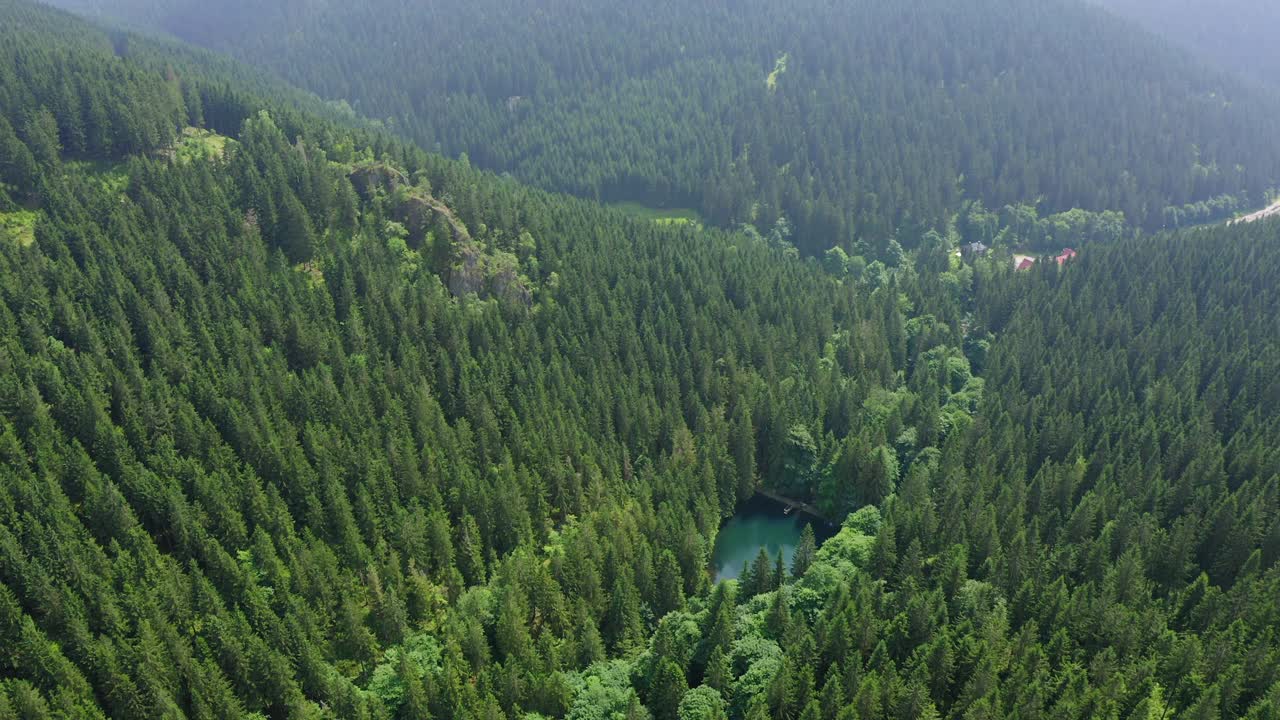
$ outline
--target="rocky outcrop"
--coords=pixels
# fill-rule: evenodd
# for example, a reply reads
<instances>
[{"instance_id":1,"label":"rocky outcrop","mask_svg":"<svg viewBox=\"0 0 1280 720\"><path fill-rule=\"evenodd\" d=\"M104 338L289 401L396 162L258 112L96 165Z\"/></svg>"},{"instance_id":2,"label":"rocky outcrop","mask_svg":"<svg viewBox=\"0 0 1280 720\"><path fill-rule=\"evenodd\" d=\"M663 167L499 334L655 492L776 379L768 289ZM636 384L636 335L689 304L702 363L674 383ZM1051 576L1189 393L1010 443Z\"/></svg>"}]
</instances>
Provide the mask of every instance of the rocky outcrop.
<instances>
[{"instance_id":1,"label":"rocky outcrop","mask_svg":"<svg viewBox=\"0 0 1280 720\"><path fill-rule=\"evenodd\" d=\"M392 211L395 221L403 224L412 246L420 247L433 226L441 219L450 228L450 264L442 273L446 285L454 296L497 297L507 302L527 307L532 304L532 284L520 271L520 260L511 253L486 247L485 243L474 238L466 226L446 203L432 195L424 188L410 186L408 177L397 168L383 163L362 163L352 170L349 176L357 191L367 199L379 191L398 199Z\"/></svg>"}]
</instances>

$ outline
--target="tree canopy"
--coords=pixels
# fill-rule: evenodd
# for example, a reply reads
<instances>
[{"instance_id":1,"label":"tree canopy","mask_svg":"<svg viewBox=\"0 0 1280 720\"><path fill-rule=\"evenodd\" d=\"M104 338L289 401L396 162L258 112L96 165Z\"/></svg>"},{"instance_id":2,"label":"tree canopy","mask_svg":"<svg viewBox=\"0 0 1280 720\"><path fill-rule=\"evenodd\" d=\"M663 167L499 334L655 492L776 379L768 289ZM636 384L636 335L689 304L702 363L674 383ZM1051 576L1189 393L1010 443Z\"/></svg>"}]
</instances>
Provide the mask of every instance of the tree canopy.
<instances>
[{"instance_id":1,"label":"tree canopy","mask_svg":"<svg viewBox=\"0 0 1280 720\"><path fill-rule=\"evenodd\" d=\"M0 718L610 718L644 719L1040 717L1274 717L1280 704L1280 308L1280 222L1219 226L1144 237L1077 219L969 204L910 248L894 242L879 255L801 259L783 221L766 233L654 222L450 161L288 90L168 43L101 31L40 6L0 0L0 649ZM809 531L791 567L763 552L743 580L710 584L706 562L721 521L762 487L800 499L844 522L820 547ZM1074 259L1017 273L1003 253L954 255L962 239L1039 231L1097 233Z\"/></svg>"},{"instance_id":2,"label":"tree canopy","mask_svg":"<svg viewBox=\"0 0 1280 720\"><path fill-rule=\"evenodd\" d=\"M819 255L836 246L853 255L879 254L894 239L911 249L928 229L941 229L964 202L1037 206L1043 216L1073 210L1120 213L1129 224L1151 230L1228 217L1239 209L1262 205L1280 179L1280 97L1235 80L1077 0L972 0L675 2L448 0L428 3L315 1L59 0L64 7L119 17L240 57L372 118L424 147L552 189L595 199L694 209L707 221L726 228L748 223L767 235L784 217L802 254Z\"/></svg>"}]
</instances>

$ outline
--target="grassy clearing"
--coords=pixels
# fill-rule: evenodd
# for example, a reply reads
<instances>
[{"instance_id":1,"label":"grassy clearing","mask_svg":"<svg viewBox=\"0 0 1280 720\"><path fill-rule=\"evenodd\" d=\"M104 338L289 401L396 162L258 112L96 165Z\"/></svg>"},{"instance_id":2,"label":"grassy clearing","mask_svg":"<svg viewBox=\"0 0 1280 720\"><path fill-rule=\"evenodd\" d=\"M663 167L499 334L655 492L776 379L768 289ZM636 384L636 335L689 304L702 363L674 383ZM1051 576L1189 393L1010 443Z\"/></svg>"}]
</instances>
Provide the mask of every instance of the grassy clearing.
<instances>
[{"instance_id":1,"label":"grassy clearing","mask_svg":"<svg viewBox=\"0 0 1280 720\"><path fill-rule=\"evenodd\" d=\"M304 262L294 266L294 271L306 276L307 284L310 289L321 289L325 287L325 277L323 272L315 262Z\"/></svg>"},{"instance_id":2,"label":"grassy clearing","mask_svg":"<svg viewBox=\"0 0 1280 720\"><path fill-rule=\"evenodd\" d=\"M782 53L776 60L774 70L766 77L766 84L769 91L772 92L776 90L778 80L781 75L786 72L789 58L788 53Z\"/></svg>"},{"instance_id":3,"label":"grassy clearing","mask_svg":"<svg viewBox=\"0 0 1280 720\"><path fill-rule=\"evenodd\" d=\"M208 130L192 127L186 127L175 144L173 150L175 161L181 164L188 164L192 162L209 162L222 160L225 156L225 151L229 138Z\"/></svg>"},{"instance_id":4,"label":"grassy clearing","mask_svg":"<svg viewBox=\"0 0 1280 720\"><path fill-rule=\"evenodd\" d=\"M64 162L64 170L67 174L84 176L96 182L107 193L123 194L128 187L129 177L124 168L124 163L100 160L75 160Z\"/></svg>"},{"instance_id":5,"label":"grassy clearing","mask_svg":"<svg viewBox=\"0 0 1280 720\"><path fill-rule=\"evenodd\" d=\"M702 219L698 213L690 209L677 208L663 209L649 207L635 202L612 203L611 206L633 216L661 224L702 226Z\"/></svg>"},{"instance_id":6,"label":"grassy clearing","mask_svg":"<svg viewBox=\"0 0 1280 720\"><path fill-rule=\"evenodd\" d=\"M184 165L194 162L214 162L224 159L229 138L210 131L192 127L186 127L173 145L158 154ZM66 160L63 165L66 173L87 177L94 181L107 193L123 194L128 187L129 177L123 161L87 160Z\"/></svg>"},{"instance_id":7,"label":"grassy clearing","mask_svg":"<svg viewBox=\"0 0 1280 720\"><path fill-rule=\"evenodd\" d=\"M0 238L7 242L13 242L22 247L27 247L33 245L35 241L35 226L38 215L35 211L21 210L10 213L0 213Z\"/></svg>"}]
</instances>

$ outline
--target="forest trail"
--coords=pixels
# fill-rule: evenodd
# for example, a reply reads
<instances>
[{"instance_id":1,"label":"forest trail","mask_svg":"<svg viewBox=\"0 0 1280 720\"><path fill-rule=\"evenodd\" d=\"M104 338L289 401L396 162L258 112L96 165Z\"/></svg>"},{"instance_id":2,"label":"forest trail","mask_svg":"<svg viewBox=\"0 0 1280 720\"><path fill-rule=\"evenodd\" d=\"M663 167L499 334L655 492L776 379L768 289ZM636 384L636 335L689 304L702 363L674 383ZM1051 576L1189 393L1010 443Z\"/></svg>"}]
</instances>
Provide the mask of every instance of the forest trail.
<instances>
[{"instance_id":1,"label":"forest trail","mask_svg":"<svg viewBox=\"0 0 1280 720\"><path fill-rule=\"evenodd\" d=\"M1232 225L1239 223L1250 223L1276 216L1280 216L1280 199L1267 208L1231 221L1227 224Z\"/></svg>"}]
</instances>

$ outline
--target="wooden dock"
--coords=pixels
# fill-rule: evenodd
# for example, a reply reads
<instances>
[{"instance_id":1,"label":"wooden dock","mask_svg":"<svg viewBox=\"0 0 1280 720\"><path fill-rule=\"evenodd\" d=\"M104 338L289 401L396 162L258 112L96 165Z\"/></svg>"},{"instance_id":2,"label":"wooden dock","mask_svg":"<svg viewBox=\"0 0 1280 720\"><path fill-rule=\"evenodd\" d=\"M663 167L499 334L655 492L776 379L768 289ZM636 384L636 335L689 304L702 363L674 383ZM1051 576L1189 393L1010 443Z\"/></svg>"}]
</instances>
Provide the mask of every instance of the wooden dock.
<instances>
[{"instance_id":1,"label":"wooden dock","mask_svg":"<svg viewBox=\"0 0 1280 720\"><path fill-rule=\"evenodd\" d=\"M796 500L762 488L756 492L761 496L770 499L784 507L784 514L788 515L795 511L799 511L825 523L831 525L835 524L817 508L810 504Z\"/></svg>"}]
</instances>

